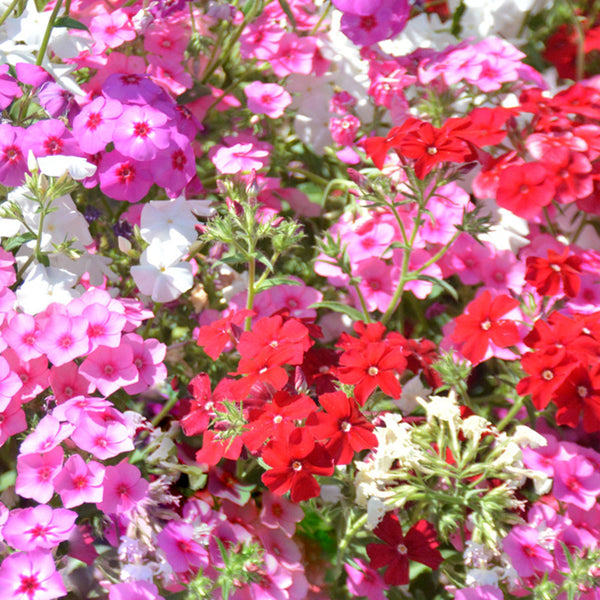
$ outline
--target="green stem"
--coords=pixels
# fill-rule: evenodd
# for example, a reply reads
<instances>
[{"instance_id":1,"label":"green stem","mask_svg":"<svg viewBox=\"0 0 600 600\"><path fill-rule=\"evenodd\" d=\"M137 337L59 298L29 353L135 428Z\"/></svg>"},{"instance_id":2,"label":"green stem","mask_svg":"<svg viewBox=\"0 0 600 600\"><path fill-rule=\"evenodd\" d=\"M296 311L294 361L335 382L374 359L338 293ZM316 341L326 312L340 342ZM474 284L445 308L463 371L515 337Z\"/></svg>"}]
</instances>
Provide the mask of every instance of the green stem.
<instances>
[{"instance_id":1,"label":"green stem","mask_svg":"<svg viewBox=\"0 0 600 600\"><path fill-rule=\"evenodd\" d=\"M20 282L24 273L34 260L40 256L41 242L45 217L48 209L51 204L51 200L46 206L46 196L45 192L40 202L40 219L35 248L31 255L18 271L16 277L18 282Z\"/></svg>"},{"instance_id":2,"label":"green stem","mask_svg":"<svg viewBox=\"0 0 600 600\"><path fill-rule=\"evenodd\" d=\"M330 182L324 178L317 175L305 169L298 167L288 167L288 171L302 175L308 179L320 185L327 186Z\"/></svg>"},{"instance_id":3,"label":"green stem","mask_svg":"<svg viewBox=\"0 0 600 600\"><path fill-rule=\"evenodd\" d=\"M585 33L576 12L576 8L571 0L567 0L566 2L570 9L573 25L577 34L577 39L576 43L577 47L576 62L576 80L579 81L584 78L585 72Z\"/></svg>"},{"instance_id":4,"label":"green stem","mask_svg":"<svg viewBox=\"0 0 600 600\"><path fill-rule=\"evenodd\" d=\"M254 257L252 257L249 262L248 279L248 292L246 305L246 309L250 310L254 309L253 308L255 293L255 288L256 262ZM245 330L250 332L252 318L251 316L247 316L245 320Z\"/></svg>"},{"instance_id":5,"label":"green stem","mask_svg":"<svg viewBox=\"0 0 600 600\"><path fill-rule=\"evenodd\" d=\"M5 22L17 5L19 1L20 0L13 0L7 8L0 18L0 26Z\"/></svg>"},{"instance_id":6,"label":"green stem","mask_svg":"<svg viewBox=\"0 0 600 600\"><path fill-rule=\"evenodd\" d=\"M555 229L553 224L551 221L550 216L548 210L546 206L543 207L543 212L548 226L552 235L555 239L558 235L556 229Z\"/></svg>"},{"instance_id":7,"label":"green stem","mask_svg":"<svg viewBox=\"0 0 600 600\"><path fill-rule=\"evenodd\" d=\"M323 22L331 10L332 4L333 3L329 2L326 7L318 21L312 29L310 33L311 36L315 34L318 30L320 26Z\"/></svg>"},{"instance_id":8,"label":"green stem","mask_svg":"<svg viewBox=\"0 0 600 600\"><path fill-rule=\"evenodd\" d=\"M449 242L448 242L432 257L421 266L417 271L417 273L421 273L421 272L430 266L438 262L440 258L442 258L459 236L461 232L457 230L457 231Z\"/></svg>"},{"instance_id":9,"label":"green stem","mask_svg":"<svg viewBox=\"0 0 600 600\"><path fill-rule=\"evenodd\" d=\"M364 318L365 318L365 323L371 323L371 319L366 305L366 302L358 284L359 283L352 283L352 287L353 286L358 296L361 306Z\"/></svg>"},{"instance_id":10,"label":"green stem","mask_svg":"<svg viewBox=\"0 0 600 600\"><path fill-rule=\"evenodd\" d=\"M62 5L63 0L57 0L51 15L41 44L36 62L36 66L41 66L49 43L51 33L55 22Z\"/></svg>"},{"instance_id":11,"label":"green stem","mask_svg":"<svg viewBox=\"0 0 600 600\"><path fill-rule=\"evenodd\" d=\"M162 420L166 417L178 401L179 399L175 393L171 398L169 398L167 402L163 407L159 413L154 418L151 422L153 427L157 427Z\"/></svg>"},{"instance_id":12,"label":"green stem","mask_svg":"<svg viewBox=\"0 0 600 600\"><path fill-rule=\"evenodd\" d=\"M512 406L509 410L505 416L500 422L497 427L498 430L501 431L511 423L513 419L518 413L522 409L524 401L523 397L519 396L514 402Z\"/></svg>"}]
</instances>

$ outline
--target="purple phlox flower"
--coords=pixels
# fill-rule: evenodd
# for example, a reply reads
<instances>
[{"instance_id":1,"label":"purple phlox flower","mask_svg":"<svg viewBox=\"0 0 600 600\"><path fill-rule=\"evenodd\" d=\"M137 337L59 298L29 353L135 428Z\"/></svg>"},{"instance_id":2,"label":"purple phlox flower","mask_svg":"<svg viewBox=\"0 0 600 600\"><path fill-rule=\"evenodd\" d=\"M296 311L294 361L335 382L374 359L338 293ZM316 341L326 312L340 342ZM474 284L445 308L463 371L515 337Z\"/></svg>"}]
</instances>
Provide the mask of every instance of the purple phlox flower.
<instances>
[{"instance_id":1,"label":"purple phlox flower","mask_svg":"<svg viewBox=\"0 0 600 600\"><path fill-rule=\"evenodd\" d=\"M108 196L116 200L121 200L131 202L136 202L142 199L148 192L153 183L153 176L151 163L147 161L141 162L126 156L115 150L102 156L98 171L101 190Z\"/></svg>"},{"instance_id":2,"label":"purple phlox flower","mask_svg":"<svg viewBox=\"0 0 600 600\"><path fill-rule=\"evenodd\" d=\"M37 94L38 100L40 104L51 118L57 118L68 113L75 105L72 93L66 90L53 81L42 84Z\"/></svg>"},{"instance_id":3,"label":"purple phlox flower","mask_svg":"<svg viewBox=\"0 0 600 600\"><path fill-rule=\"evenodd\" d=\"M404 28L409 17L410 7L407 0L382 0L376 11L365 15L361 15L345 12L341 20L341 31L355 44L361 46L367 46L382 40L391 38L399 34Z\"/></svg>"},{"instance_id":4,"label":"purple phlox flower","mask_svg":"<svg viewBox=\"0 0 600 600\"><path fill-rule=\"evenodd\" d=\"M550 571L554 565L554 561L551 553L540 545L540 533L537 529L523 525L520 525L513 528L506 538L504 539L503 546L504 551L509 557L513 566L520 577L529 577L539 573Z\"/></svg>"},{"instance_id":5,"label":"purple phlox flower","mask_svg":"<svg viewBox=\"0 0 600 600\"><path fill-rule=\"evenodd\" d=\"M127 156L140 161L146 161L155 158L159 150L164 150L169 146L171 129L170 123L166 128L168 117L162 112L147 106L127 106L117 121L113 134L113 139L116 150Z\"/></svg>"},{"instance_id":6,"label":"purple phlox flower","mask_svg":"<svg viewBox=\"0 0 600 600\"><path fill-rule=\"evenodd\" d=\"M25 129L4 123L0 125L0 184L7 186L17 186L23 183L25 174L27 170L26 157L26 153L23 146L23 136Z\"/></svg>"},{"instance_id":7,"label":"purple phlox flower","mask_svg":"<svg viewBox=\"0 0 600 600\"><path fill-rule=\"evenodd\" d=\"M154 105L158 98L165 96L165 92L146 75L131 73L114 73L105 80L103 87L103 91L105 95L120 101L143 105Z\"/></svg>"},{"instance_id":8,"label":"purple phlox flower","mask_svg":"<svg viewBox=\"0 0 600 600\"><path fill-rule=\"evenodd\" d=\"M73 120L73 131L79 142L81 148L85 153L94 154L105 149L106 145L111 141L117 120L123 112L123 106L119 101L108 98L102 96L98 96L90 103L83 107L81 111Z\"/></svg>"},{"instance_id":9,"label":"purple phlox flower","mask_svg":"<svg viewBox=\"0 0 600 600\"><path fill-rule=\"evenodd\" d=\"M378 11L382 3L382 0L332 0L334 6L339 10L343 12L359 15L369 15Z\"/></svg>"}]
</instances>

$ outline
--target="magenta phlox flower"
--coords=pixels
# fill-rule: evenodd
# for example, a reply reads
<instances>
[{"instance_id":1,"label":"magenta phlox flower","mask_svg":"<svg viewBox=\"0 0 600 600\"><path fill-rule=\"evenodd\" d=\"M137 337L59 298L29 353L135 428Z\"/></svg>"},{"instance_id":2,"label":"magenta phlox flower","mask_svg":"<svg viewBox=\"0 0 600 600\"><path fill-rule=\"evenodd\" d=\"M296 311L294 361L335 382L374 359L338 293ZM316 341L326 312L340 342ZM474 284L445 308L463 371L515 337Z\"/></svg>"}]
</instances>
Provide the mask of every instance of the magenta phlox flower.
<instances>
[{"instance_id":1,"label":"magenta phlox flower","mask_svg":"<svg viewBox=\"0 0 600 600\"><path fill-rule=\"evenodd\" d=\"M138 468L133 465L129 464L125 460L116 465L106 467L103 483L103 494L102 501L97 504L98 509L107 514L114 514L129 513L136 505L147 497L149 483L143 478Z\"/></svg>"},{"instance_id":2,"label":"magenta phlox flower","mask_svg":"<svg viewBox=\"0 0 600 600\"><path fill-rule=\"evenodd\" d=\"M98 503L102 501L103 491L103 485L105 466L93 460L86 463L80 455L74 454L67 459L63 468L53 481L56 491L60 496L64 506L70 508L86 503Z\"/></svg>"},{"instance_id":3,"label":"magenta phlox flower","mask_svg":"<svg viewBox=\"0 0 600 600\"><path fill-rule=\"evenodd\" d=\"M124 336L122 341L131 347L133 354L133 362L138 372L138 379L136 383L125 386L124 389L128 394L137 394L142 392L162 381L166 378L167 374L166 366L162 362L166 355L166 345L155 339L144 339L139 335L131 333Z\"/></svg>"},{"instance_id":4,"label":"magenta phlox flower","mask_svg":"<svg viewBox=\"0 0 600 600\"><path fill-rule=\"evenodd\" d=\"M285 108L292 103L291 95L280 85L273 83L265 83L258 81L254 81L247 85L244 89L248 101L247 103L248 109L257 114L263 114L274 119L280 117L284 114Z\"/></svg>"},{"instance_id":5,"label":"magenta phlox flower","mask_svg":"<svg viewBox=\"0 0 600 600\"><path fill-rule=\"evenodd\" d=\"M150 106L154 105L157 100L165 96L165 92L146 75L135 73L112 73L105 81L102 88L105 95L124 103L131 103ZM141 66L144 61L140 57L136 57L141 59ZM115 55L117 53L112 53L111 56Z\"/></svg>"},{"instance_id":6,"label":"magenta phlox flower","mask_svg":"<svg viewBox=\"0 0 600 600\"><path fill-rule=\"evenodd\" d=\"M194 528L191 524L179 521L170 521L157 536L157 541L158 545L165 555L166 559L176 573L185 573L207 564L207 550L199 543L194 539Z\"/></svg>"},{"instance_id":7,"label":"magenta phlox flower","mask_svg":"<svg viewBox=\"0 0 600 600\"><path fill-rule=\"evenodd\" d=\"M15 487L17 494L26 498L30 498L41 503L48 503L54 494L54 487L52 481L62 468L64 453L62 447L58 446L53 449L43 454L22 454L17 457L17 475Z\"/></svg>"},{"instance_id":8,"label":"magenta phlox flower","mask_svg":"<svg viewBox=\"0 0 600 600\"><path fill-rule=\"evenodd\" d=\"M585 510L590 510L596 503L596 499L600 491L600 473L591 461L580 455L568 457L564 460L554 460L554 479L553 494L557 500L577 506Z\"/></svg>"},{"instance_id":9,"label":"magenta phlox flower","mask_svg":"<svg viewBox=\"0 0 600 600\"><path fill-rule=\"evenodd\" d=\"M66 595L67 591L59 574L56 570L54 559L49 552L38 550L31 552L19 552L4 558L0 567L0 587L3 597L7 600L52 600Z\"/></svg>"},{"instance_id":10,"label":"magenta phlox flower","mask_svg":"<svg viewBox=\"0 0 600 600\"><path fill-rule=\"evenodd\" d=\"M87 334L89 339L90 345L88 352L91 352L100 346L104 346L115 348L120 344L121 338L121 334L126 322L126 317L122 313L117 313L112 311L103 304L95 303L86 306L81 315L87 320L88 324Z\"/></svg>"},{"instance_id":11,"label":"magenta phlox flower","mask_svg":"<svg viewBox=\"0 0 600 600\"><path fill-rule=\"evenodd\" d=\"M365 596L371 600L385 600L386 596L383 592L389 587L384 581L380 573L376 570L369 567L363 560L355 558L353 561L359 568L357 568L347 563L344 566L348 576L347 583L348 589L351 594L358 597Z\"/></svg>"},{"instance_id":12,"label":"magenta phlox flower","mask_svg":"<svg viewBox=\"0 0 600 600\"><path fill-rule=\"evenodd\" d=\"M286 567L291 568L299 564L302 558L300 550L298 546L293 539L289 538L284 531L277 529L266 529L261 529L257 532L258 536L267 552L277 557L279 561Z\"/></svg>"},{"instance_id":13,"label":"magenta phlox flower","mask_svg":"<svg viewBox=\"0 0 600 600\"><path fill-rule=\"evenodd\" d=\"M270 59L273 70L278 77L282 78L293 73L308 75L313 71L313 63L317 47L315 37L299 37L292 33L285 33L281 39L277 54Z\"/></svg>"},{"instance_id":14,"label":"magenta phlox flower","mask_svg":"<svg viewBox=\"0 0 600 600\"><path fill-rule=\"evenodd\" d=\"M104 398L81 395L79 395L66 400L58 405L52 410L52 414L60 421L67 421L77 425L82 417L89 413L103 413L109 409L114 409L113 404ZM117 415L109 420L119 420Z\"/></svg>"},{"instance_id":15,"label":"magenta phlox flower","mask_svg":"<svg viewBox=\"0 0 600 600\"><path fill-rule=\"evenodd\" d=\"M26 154L23 144L24 129L20 127L15 127L3 122L0 126L0 184L7 186L17 186L24 182L24 176L27 171Z\"/></svg>"},{"instance_id":16,"label":"magenta phlox flower","mask_svg":"<svg viewBox=\"0 0 600 600\"><path fill-rule=\"evenodd\" d=\"M269 150L258 148L258 144L249 142L234 143L229 146L214 146L209 152L209 156L218 171L222 174L233 174L252 171L260 169L268 164Z\"/></svg>"},{"instance_id":17,"label":"magenta phlox flower","mask_svg":"<svg viewBox=\"0 0 600 600\"><path fill-rule=\"evenodd\" d=\"M14 397L8 404L7 406L0 410L0 447L11 437L27 429L27 424L24 411L21 409L22 404L20 398Z\"/></svg>"},{"instance_id":18,"label":"magenta phlox flower","mask_svg":"<svg viewBox=\"0 0 600 600\"><path fill-rule=\"evenodd\" d=\"M108 413L95 412L81 413L77 422L77 426L71 437L72 441L81 449L91 453L98 459L105 460L126 452L132 451L134 447L129 430L122 420L105 421L104 417L108 414L121 415L114 409L107 409Z\"/></svg>"},{"instance_id":19,"label":"magenta phlox flower","mask_svg":"<svg viewBox=\"0 0 600 600\"><path fill-rule=\"evenodd\" d=\"M22 443L19 450L23 454L43 453L48 452L56 447L73 433L75 426L69 423L62 423L49 413L41 419L36 426L33 432L28 435Z\"/></svg>"},{"instance_id":20,"label":"magenta phlox flower","mask_svg":"<svg viewBox=\"0 0 600 600\"><path fill-rule=\"evenodd\" d=\"M456 590L454 598L457 600L503 600L504 598L503 592L499 588L489 585L480 586L471 588L465 588Z\"/></svg>"},{"instance_id":21,"label":"magenta phlox flower","mask_svg":"<svg viewBox=\"0 0 600 600\"><path fill-rule=\"evenodd\" d=\"M12 370L8 361L4 357L0 356L0 411L3 411L7 407L11 400L21 388L23 384L17 373Z\"/></svg>"},{"instance_id":22,"label":"magenta phlox flower","mask_svg":"<svg viewBox=\"0 0 600 600\"><path fill-rule=\"evenodd\" d=\"M149 106L135 105L125 107L123 112L117 121L113 134L113 139L116 150L125 156L141 161L151 160L157 156L159 150L163 150L168 147L170 139L170 126L164 127L169 119L166 114Z\"/></svg>"},{"instance_id":23,"label":"magenta phlox flower","mask_svg":"<svg viewBox=\"0 0 600 600\"><path fill-rule=\"evenodd\" d=\"M174 198L180 195L184 188L196 174L195 157L189 138L171 129L169 146L160 152L160 159L155 160L153 164L153 171L156 183L160 186L164 188L170 198Z\"/></svg>"},{"instance_id":24,"label":"magenta phlox flower","mask_svg":"<svg viewBox=\"0 0 600 600\"><path fill-rule=\"evenodd\" d=\"M3 337L10 347L13 348L22 359L27 361L41 356L43 352L38 342L38 338L40 331L36 321L33 316L25 313L15 313L10 319L7 326L3 329Z\"/></svg>"},{"instance_id":25,"label":"magenta phlox flower","mask_svg":"<svg viewBox=\"0 0 600 600\"><path fill-rule=\"evenodd\" d=\"M150 54L158 55L168 59L174 62L181 62L189 40L189 29L176 22L161 21L151 25L144 35L144 49Z\"/></svg>"},{"instance_id":26,"label":"magenta phlox flower","mask_svg":"<svg viewBox=\"0 0 600 600\"><path fill-rule=\"evenodd\" d=\"M380 7L382 3L382 0L333 0L333 5L340 11L358 15L369 15L375 13Z\"/></svg>"},{"instance_id":27,"label":"magenta phlox flower","mask_svg":"<svg viewBox=\"0 0 600 600\"><path fill-rule=\"evenodd\" d=\"M66 127L64 122L58 119L46 119L48 120L37 121L25 130L23 141L23 147L26 154L31 150L36 158L47 156L61 155L76 156L82 156L82 153L76 140L72 134Z\"/></svg>"},{"instance_id":28,"label":"magenta phlox flower","mask_svg":"<svg viewBox=\"0 0 600 600\"><path fill-rule=\"evenodd\" d=\"M11 104L13 100L22 96L22 91L15 79L8 74L9 68L9 64L0 65L0 110L3 110Z\"/></svg>"},{"instance_id":29,"label":"magenta phlox flower","mask_svg":"<svg viewBox=\"0 0 600 600\"><path fill-rule=\"evenodd\" d=\"M0 288L12 285L16 280L16 275L14 267L15 261L14 256L10 253L1 248L0 249Z\"/></svg>"},{"instance_id":30,"label":"magenta phlox flower","mask_svg":"<svg viewBox=\"0 0 600 600\"><path fill-rule=\"evenodd\" d=\"M159 595L159 591L156 585L148 581L140 580L138 581L132 581L124 583L112 584L110 587L108 600L165 600Z\"/></svg>"},{"instance_id":31,"label":"magenta phlox flower","mask_svg":"<svg viewBox=\"0 0 600 600\"><path fill-rule=\"evenodd\" d=\"M341 21L341 31L355 44L361 46L367 46L398 35L404 28L409 17L410 7L407 0L381 0L376 10L366 15L362 15L344 12Z\"/></svg>"},{"instance_id":32,"label":"magenta phlox flower","mask_svg":"<svg viewBox=\"0 0 600 600\"><path fill-rule=\"evenodd\" d=\"M503 547L504 551L509 557L513 566L520 577L529 577L539 573L549 572L554 567L554 561L551 553L540 545L540 533L537 529L523 525L518 525L513 528L503 542Z\"/></svg>"},{"instance_id":33,"label":"magenta phlox flower","mask_svg":"<svg viewBox=\"0 0 600 600\"><path fill-rule=\"evenodd\" d=\"M73 120L73 131L77 139L82 150L89 154L94 154L105 149L106 145L111 142L116 123L123 111L123 106L119 101L101 96L98 96L90 103L83 107L81 111Z\"/></svg>"},{"instance_id":34,"label":"magenta phlox flower","mask_svg":"<svg viewBox=\"0 0 600 600\"><path fill-rule=\"evenodd\" d=\"M267 15L263 13L247 27L245 27L240 39L240 54L244 59L253 58L267 61L277 54L282 39L285 34L284 30L274 25Z\"/></svg>"},{"instance_id":35,"label":"magenta phlox flower","mask_svg":"<svg viewBox=\"0 0 600 600\"><path fill-rule=\"evenodd\" d=\"M74 528L78 513L60 508L55 509L45 504L30 508L12 510L2 531L5 541L17 550L28 551L39 549L52 549L69 538L71 532Z\"/></svg>"},{"instance_id":36,"label":"magenta phlox flower","mask_svg":"<svg viewBox=\"0 0 600 600\"><path fill-rule=\"evenodd\" d=\"M3 356L8 362L12 371L18 376L22 383L22 386L16 395L22 402L26 402L34 398L49 386L49 379L48 360L43 356L28 360L23 360L13 349L8 349L4 351Z\"/></svg>"},{"instance_id":37,"label":"magenta phlox flower","mask_svg":"<svg viewBox=\"0 0 600 600\"><path fill-rule=\"evenodd\" d=\"M71 317L60 314L52 314L44 323L37 342L51 362L57 367L87 353L89 345L87 333L88 324L86 319L81 317Z\"/></svg>"},{"instance_id":38,"label":"magenta phlox flower","mask_svg":"<svg viewBox=\"0 0 600 600\"><path fill-rule=\"evenodd\" d=\"M147 161L141 162L124 155L117 151L113 151L102 156L98 170L101 191L113 199L131 202L136 202L142 199L148 192L153 183L153 176L151 168L151 163Z\"/></svg>"},{"instance_id":39,"label":"magenta phlox flower","mask_svg":"<svg viewBox=\"0 0 600 600\"><path fill-rule=\"evenodd\" d=\"M95 390L95 385L79 373L79 368L77 364L73 362L69 362L59 366L54 366L50 369L49 382L57 402L60 403L75 397L90 394Z\"/></svg>"},{"instance_id":40,"label":"magenta phlox flower","mask_svg":"<svg viewBox=\"0 0 600 600\"><path fill-rule=\"evenodd\" d=\"M110 48L115 48L121 45L125 42L135 39L136 33L132 25L129 16L123 11L118 9L108 13L99 14L93 17L90 23L89 30L94 40L100 42Z\"/></svg>"},{"instance_id":41,"label":"magenta phlox flower","mask_svg":"<svg viewBox=\"0 0 600 600\"><path fill-rule=\"evenodd\" d=\"M260 515L260 523L270 529L282 529L289 537L293 536L296 528L296 523L300 522L304 517L304 512L299 505L291 502L284 497L265 491L262 497L263 505Z\"/></svg>"}]
</instances>

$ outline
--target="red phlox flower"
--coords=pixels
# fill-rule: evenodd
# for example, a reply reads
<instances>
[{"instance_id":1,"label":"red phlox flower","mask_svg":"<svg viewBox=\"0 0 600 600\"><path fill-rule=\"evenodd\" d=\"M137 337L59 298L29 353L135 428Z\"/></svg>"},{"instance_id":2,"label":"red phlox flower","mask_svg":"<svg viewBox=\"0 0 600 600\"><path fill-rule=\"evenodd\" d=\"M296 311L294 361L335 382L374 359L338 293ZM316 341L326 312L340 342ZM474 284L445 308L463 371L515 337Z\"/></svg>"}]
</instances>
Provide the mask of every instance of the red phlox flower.
<instances>
[{"instance_id":1,"label":"red phlox flower","mask_svg":"<svg viewBox=\"0 0 600 600\"><path fill-rule=\"evenodd\" d=\"M503 127L512 115L515 112L501 107L491 108L484 107L475 109L465 117L447 119L445 125L455 136L480 148L489 145L497 145L506 137L507 132Z\"/></svg>"},{"instance_id":2,"label":"red phlox flower","mask_svg":"<svg viewBox=\"0 0 600 600\"><path fill-rule=\"evenodd\" d=\"M580 415L583 414L583 428L586 433L600 432L600 365L596 365L590 369L585 366L579 366L571 370L565 381L555 390L554 401L558 408L556 415L556 421L558 425L567 425L574 428L579 424Z\"/></svg>"},{"instance_id":3,"label":"red phlox flower","mask_svg":"<svg viewBox=\"0 0 600 600\"><path fill-rule=\"evenodd\" d=\"M354 323L354 331L358 334L358 338L343 332L340 336L337 346L347 350L355 350L362 351L367 347L369 343L385 341L386 333L386 328L382 323L378 322L366 324L363 321Z\"/></svg>"},{"instance_id":4,"label":"red phlox flower","mask_svg":"<svg viewBox=\"0 0 600 600\"><path fill-rule=\"evenodd\" d=\"M217 429L213 430L206 430L203 435L202 448L196 452L195 458L198 463L214 466L223 458L233 460L237 460L241 453L243 446L243 440L241 435L230 436L226 435L226 429Z\"/></svg>"},{"instance_id":5,"label":"red phlox flower","mask_svg":"<svg viewBox=\"0 0 600 600\"><path fill-rule=\"evenodd\" d=\"M506 209L527 220L537 215L543 207L551 203L554 195L555 189L547 170L539 163L534 162L521 165L510 166L500 172L498 188L496 194L496 200L499 206Z\"/></svg>"},{"instance_id":6,"label":"red phlox flower","mask_svg":"<svg viewBox=\"0 0 600 600\"><path fill-rule=\"evenodd\" d=\"M200 373L193 378L190 382L188 388L193 397L190 403L189 411L181 420L181 424L185 435L192 436L204 432L207 428L211 419L215 416L214 409L215 405L212 396L210 378L206 373Z\"/></svg>"},{"instance_id":7,"label":"red phlox flower","mask_svg":"<svg viewBox=\"0 0 600 600\"><path fill-rule=\"evenodd\" d=\"M422 122L419 126L406 134L399 143L398 152L404 156L415 160L414 167L415 175L422 180L435 166L443 162L455 162L462 163L474 159L475 155L464 140L457 136L453 130L452 122L449 126L445 125L441 128L434 128L430 123Z\"/></svg>"},{"instance_id":8,"label":"red phlox flower","mask_svg":"<svg viewBox=\"0 0 600 600\"><path fill-rule=\"evenodd\" d=\"M438 549L439 545L433 525L423 519L419 521L404 535L397 517L387 512L383 519L373 532L378 537L386 543L371 543L367 545L367 553L371 561L370 566L376 569L387 566L384 578L385 583L392 585L405 585L409 583L409 560L415 561L437 570L443 561L442 555Z\"/></svg>"},{"instance_id":9,"label":"red phlox flower","mask_svg":"<svg viewBox=\"0 0 600 600\"><path fill-rule=\"evenodd\" d=\"M253 315L252 311L241 309L243 310L229 312L224 318L216 320L209 325L201 326L198 332L197 344L202 347L208 356L216 361L228 343L235 341L233 336L232 325L240 325L247 316Z\"/></svg>"},{"instance_id":10,"label":"red phlox flower","mask_svg":"<svg viewBox=\"0 0 600 600\"><path fill-rule=\"evenodd\" d=\"M363 351L349 350L343 353L340 358L340 365L337 370L338 378L342 383L355 385L354 396L358 403L363 406L374 389L379 386L382 391L393 398L400 398L402 391L400 383L396 375L405 370L407 363L401 349L392 347L384 342L372 342L367 345Z\"/></svg>"},{"instance_id":11,"label":"red phlox flower","mask_svg":"<svg viewBox=\"0 0 600 600\"><path fill-rule=\"evenodd\" d=\"M569 249L567 246L561 255L550 248L547 252L547 259L539 257L528 257L526 261L527 270L525 276L525 280L535 287L536 291L543 296L554 296L558 294L562 284L563 293L571 298L577 296L581 283L580 278L582 259L575 255L569 255Z\"/></svg>"},{"instance_id":12,"label":"red phlox flower","mask_svg":"<svg viewBox=\"0 0 600 600\"><path fill-rule=\"evenodd\" d=\"M555 196L557 201L564 204L573 202L577 199L585 198L593 192L594 182L592 171L592 166L586 155L580 152L559 152L554 154L551 160L545 157L545 165L548 170L553 176L553 183L555 190Z\"/></svg>"},{"instance_id":13,"label":"red phlox flower","mask_svg":"<svg viewBox=\"0 0 600 600\"><path fill-rule=\"evenodd\" d=\"M368 138L362 142L362 146L367 154L372 160L376 167L381 170L383 168L387 154L393 148L397 148L400 141L408 132L419 126L420 121L410 116L402 125L391 129L386 137L374 137Z\"/></svg>"},{"instance_id":14,"label":"red phlox flower","mask_svg":"<svg viewBox=\"0 0 600 600\"><path fill-rule=\"evenodd\" d=\"M317 496L320 492L320 486L314 475L328 476L333 474L334 468L332 459L323 446L317 443L309 432L303 429L296 428L287 436L281 439L271 440L262 452L262 460L272 468L261 476L263 483L275 494L282 495L291 490L291 502L299 502Z\"/></svg>"},{"instance_id":15,"label":"red phlox flower","mask_svg":"<svg viewBox=\"0 0 600 600\"><path fill-rule=\"evenodd\" d=\"M247 375L231 384L231 390L237 400L243 400L250 392L253 386L258 383L266 384L272 387L275 391L283 389L288 381L288 373L281 364L286 362L287 359L292 356L290 352L284 355L275 354L270 348L263 351L254 358L241 358L239 362L237 372L231 373L233 375Z\"/></svg>"},{"instance_id":16,"label":"red phlox flower","mask_svg":"<svg viewBox=\"0 0 600 600\"><path fill-rule=\"evenodd\" d=\"M270 402L265 404L260 408L249 409L248 420L248 431L243 435L244 442L251 452L256 451L268 438L277 439L285 438L295 427L297 421L305 421L317 408L313 400L305 395L292 395L285 391L280 391L275 394Z\"/></svg>"},{"instance_id":17,"label":"red phlox flower","mask_svg":"<svg viewBox=\"0 0 600 600\"><path fill-rule=\"evenodd\" d=\"M484 358L491 342L500 347L504 348L520 343L520 336L515 322L501 317L519 305L518 301L505 295L498 296L492 300L492 295L487 289L482 295L471 302L467 307L467 312L456 318L456 327L450 339L459 344L461 353L474 364L481 362Z\"/></svg>"},{"instance_id":18,"label":"red phlox flower","mask_svg":"<svg viewBox=\"0 0 600 600\"><path fill-rule=\"evenodd\" d=\"M374 425L369 422L360 411L355 400L347 397L343 392L335 392L319 396L319 403L325 412L315 412L308 417L306 424L314 438L321 441L327 440L325 446L337 465L348 464L352 461L355 452L376 447L378 443L377 438L373 433Z\"/></svg>"},{"instance_id":19,"label":"red phlox flower","mask_svg":"<svg viewBox=\"0 0 600 600\"><path fill-rule=\"evenodd\" d=\"M334 383L335 371L339 361L339 352L328 348L316 348L312 347L305 355L301 368L307 385L314 388L317 394L332 392L336 390Z\"/></svg>"}]
</instances>

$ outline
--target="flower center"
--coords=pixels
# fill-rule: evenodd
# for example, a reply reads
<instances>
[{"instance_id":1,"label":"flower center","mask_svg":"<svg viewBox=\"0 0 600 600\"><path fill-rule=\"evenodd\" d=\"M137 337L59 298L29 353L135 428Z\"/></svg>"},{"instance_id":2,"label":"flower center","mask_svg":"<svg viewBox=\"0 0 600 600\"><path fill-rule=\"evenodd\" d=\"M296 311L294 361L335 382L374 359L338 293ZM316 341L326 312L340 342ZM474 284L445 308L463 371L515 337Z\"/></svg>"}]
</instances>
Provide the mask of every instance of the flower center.
<instances>
[{"instance_id":1,"label":"flower center","mask_svg":"<svg viewBox=\"0 0 600 600\"><path fill-rule=\"evenodd\" d=\"M491 323L489 319L481 323L481 329L485 331L489 330L491 327Z\"/></svg>"},{"instance_id":2,"label":"flower center","mask_svg":"<svg viewBox=\"0 0 600 600\"><path fill-rule=\"evenodd\" d=\"M350 423L346 421L342 421L340 425L340 429L344 432L346 433L350 431L351 427L351 425Z\"/></svg>"},{"instance_id":3,"label":"flower center","mask_svg":"<svg viewBox=\"0 0 600 600\"><path fill-rule=\"evenodd\" d=\"M294 460L291 466L293 470L297 472L301 470L302 469L302 465L301 462L296 460L295 462Z\"/></svg>"},{"instance_id":4,"label":"flower center","mask_svg":"<svg viewBox=\"0 0 600 600\"><path fill-rule=\"evenodd\" d=\"M397 549L398 553L402 555L406 555L408 551L407 547L404 544L400 543L399 545L398 543Z\"/></svg>"},{"instance_id":5,"label":"flower center","mask_svg":"<svg viewBox=\"0 0 600 600\"><path fill-rule=\"evenodd\" d=\"M547 369L542 372L542 378L547 381L553 380L554 376L553 372L548 369Z\"/></svg>"},{"instance_id":6,"label":"flower center","mask_svg":"<svg viewBox=\"0 0 600 600\"><path fill-rule=\"evenodd\" d=\"M368 375L374 377L372 376L376 376L379 372L379 369L375 366L371 366L368 370Z\"/></svg>"}]
</instances>

